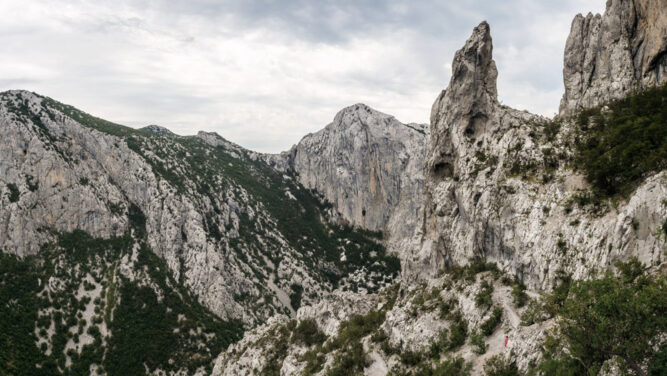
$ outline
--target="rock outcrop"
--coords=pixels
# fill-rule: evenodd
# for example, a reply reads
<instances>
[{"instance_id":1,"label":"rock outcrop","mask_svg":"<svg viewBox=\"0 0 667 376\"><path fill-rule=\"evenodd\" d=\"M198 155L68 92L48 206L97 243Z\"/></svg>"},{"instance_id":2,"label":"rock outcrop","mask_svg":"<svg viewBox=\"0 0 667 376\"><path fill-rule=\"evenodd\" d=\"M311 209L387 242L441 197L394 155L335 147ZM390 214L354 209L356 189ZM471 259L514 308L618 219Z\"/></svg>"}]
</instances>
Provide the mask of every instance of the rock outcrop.
<instances>
[{"instance_id":1,"label":"rock outcrop","mask_svg":"<svg viewBox=\"0 0 667 376\"><path fill-rule=\"evenodd\" d=\"M644 181L629 199L599 218L568 204L586 184L572 169L545 154L551 152L564 157L570 153L574 135L571 124L564 123L552 140L538 138L549 120L500 105L497 100L495 82L497 74L491 55L492 49L489 26L482 22L454 59L452 77L448 88L437 98L432 110L430 147L427 155L422 246L404 266L404 273L409 277L435 275L448 265L469 263L473 260L495 261L505 270L517 275L534 288L548 289L559 270L572 273L575 278L588 278L591 270L605 269L619 259L635 256L648 265L660 265L663 261L664 240L647 229L655 229L667 214L667 209L659 199L667 193L664 172ZM633 230L632 221L639 223L640 232ZM521 177L522 170L529 170L530 176ZM546 172L546 163L552 171Z\"/></svg>"},{"instance_id":2,"label":"rock outcrop","mask_svg":"<svg viewBox=\"0 0 667 376\"><path fill-rule=\"evenodd\" d=\"M633 91L667 82L667 3L663 0L608 0L606 10L603 16L590 14L585 17L577 15L572 23L571 31L566 43L563 69L565 92L560 105L560 115L566 115L616 99L620 98Z\"/></svg>"},{"instance_id":3,"label":"rock outcrop","mask_svg":"<svg viewBox=\"0 0 667 376\"><path fill-rule=\"evenodd\" d=\"M218 358L213 374L260 374L268 367L281 375L324 374L338 366L352 364L352 359L365 359L362 369L355 370L366 375L406 374L420 369L419 362L428 365L460 356L471 364L473 374L483 374L484 363L494 355L509 359L521 372L533 369L540 362L541 343L557 322L535 307L542 293L556 286L559 278L589 279L611 268L615 261L635 256L653 272L664 268L665 237L662 229L667 213L667 171L657 171L644 178L629 196L597 213L575 203L590 187L584 176L572 168L577 125L570 119L548 119L501 105L497 98L496 80L498 75L493 58L489 24L482 22L455 56L449 86L438 97L432 107L430 140L424 163L423 221L415 236L422 239L419 247L403 249L402 279L396 289L387 289L373 311L366 303L355 305L381 315L381 323L357 317L342 325L340 313L349 311L353 296L329 297L312 307L302 307L297 314L298 321L313 319L327 341L310 347L286 340L296 331L297 322L281 321L279 325L263 326ZM658 47L655 31L665 20L663 9L657 9L658 2L635 2L634 25L628 12L618 15L616 8L628 7L630 3L609 2L608 19L616 13L618 23L644 30L633 60L609 59L609 52L599 46L592 49L608 69L632 72L627 84L617 84L610 74L589 75L588 84L575 89L570 85L564 99L564 115L623 96L634 90L662 82L664 47ZM599 23L594 30L580 30L584 40L612 33L611 26ZM456 331L471 335L486 327L484 336L451 345ZM328 189L317 185L319 175L311 173L305 181L317 190ZM331 330L355 322L365 326L349 332ZM360 331L357 348L344 343ZM277 160L288 166L295 165L285 154ZM485 295L490 296L486 308L479 300ZM329 184L345 182L334 175ZM350 348L365 354L349 355ZM527 304L517 302L523 293ZM306 170L322 171L321 165ZM355 221L353 210L346 214ZM572 35L567 46L575 43Z\"/></svg>"},{"instance_id":4,"label":"rock outcrop","mask_svg":"<svg viewBox=\"0 0 667 376\"><path fill-rule=\"evenodd\" d=\"M279 169L293 171L302 185L316 191L329 201L344 220L354 225L374 231L384 231L389 235L388 243L392 249L400 250L413 235L418 222L423 189L422 167L428 139L428 126L421 124L403 124L392 116L381 113L363 104L356 104L340 111L329 125L317 132L306 136L288 152L268 157L268 162Z\"/></svg>"},{"instance_id":5,"label":"rock outcrop","mask_svg":"<svg viewBox=\"0 0 667 376\"><path fill-rule=\"evenodd\" d=\"M319 200L288 176L277 172L257 160L256 155L214 134L201 132L197 137L176 136L161 129L135 130L92 117L73 108L29 92L12 91L0 94L0 130L4 137L0 145L0 250L23 257L37 253L43 245L54 240L54 233L82 230L96 238L120 236L129 231L131 218L145 217L146 242L155 253L165 260L175 278L192 290L200 302L222 318L239 319L250 326L277 313L293 313L292 304L312 302L351 276L356 288L373 289L388 281L381 265L386 265L377 249L376 240L362 236L350 241L340 228L327 223ZM303 227L294 232L294 218L284 218L290 211L301 216ZM343 256L350 246L355 250L355 260L347 262ZM390 275L399 273L394 265ZM300 297L292 303L290 295Z\"/></svg>"},{"instance_id":6,"label":"rock outcrop","mask_svg":"<svg viewBox=\"0 0 667 376\"><path fill-rule=\"evenodd\" d=\"M164 136L176 136L176 134L175 134L168 129L164 127L157 125L152 124L145 127L139 129L142 131L148 132L154 134Z\"/></svg>"}]
</instances>

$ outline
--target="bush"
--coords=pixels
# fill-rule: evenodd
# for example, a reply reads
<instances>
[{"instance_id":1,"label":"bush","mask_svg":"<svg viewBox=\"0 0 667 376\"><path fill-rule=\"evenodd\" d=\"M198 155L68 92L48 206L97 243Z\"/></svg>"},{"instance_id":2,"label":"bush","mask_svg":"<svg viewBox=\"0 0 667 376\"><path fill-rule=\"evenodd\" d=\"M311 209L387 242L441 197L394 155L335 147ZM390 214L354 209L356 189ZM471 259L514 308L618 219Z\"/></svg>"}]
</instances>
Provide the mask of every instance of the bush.
<instances>
[{"instance_id":1,"label":"bush","mask_svg":"<svg viewBox=\"0 0 667 376\"><path fill-rule=\"evenodd\" d=\"M485 338L483 334L478 331L474 331L476 332L471 335L471 340L470 344L474 347L472 351L476 354L480 355L485 354L487 350L489 345L485 343L484 338Z\"/></svg>"},{"instance_id":2,"label":"bush","mask_svg":"<svg viewBox=\"0 0 667 376\"><path fill-rule=\"evenodd\" d=\"M667 318L663 312L667 312L667 283L664 276L649 277L643 274L643 268L636 259L626 263L618 263L617 266L621 273L620 279L608 273L602 279L573 282L569 284L569 292L564 299L551 299L562 303L554 306L559 317L559 336L565 343L568 352L559 353L553 350L556 355L548 355L541 367L547 375L556 374L550 372L570 368L580 373L597 374L604 363L613 358L619 359L622 370L637 375L644 375L642 364L655 362L660 358L654 347L661 334L667 331ZM556 349L563 348L560 344L544 347Z\"/></svg>"},{"instance_id":3,"label":"bush","mask_svg":"<svg viewBox=\"0 0 667 376\"><path fill-rule=\"evenodd\" d=\"M475 297L475 302L477 307L482 308L488 308L493 304L492 297L493 291L494 289L492 284L485 280L481 285L481 290Z\"/></svg>"},{"instance_id":4,"label":"bush","mask_svg":"<svg viewBox=\"0 0 667 376\"><path fill-rule=\"evenodd\" d=\"M503 308L499 306L495 306L490 317L484 322L481 324L480 328L482 332L485 336L490 336L495 330L501 321L503 312Z\"/></svg>"},{"instance_id":5,"label":"bush","mask_svg":"<svg viewBox=\"0 0 667 376\"><path fill-rule=\"evenodd\" d=\"M526 308L521 315L521 320L520 325L524 326L528 326L532 325L537 322L543 321L544 312L539 302L534 299L530 299Z\"/></svg>"},{"instance_id":6,"label":"bush","mask_svg":"<svg viewBox=\"0 0 667 376\"><path fill-rule=\"evenodd\" d=\"M452 324L450 328L450 334L448 346L448 350L454 350L463 345L465 342L467 335L467 323L463 318L461 313L457 311L456 313L452 315Z\"/></svg>"},{"instance_id":7,"label":"bush","mask_svg":"<svg viewBox=\"0 0 667 376\"><path fill-rule=\"evenodd\" d=\"M297 284L292 284L291 287L292 291L289 295L290 300L290 304L294 310L298 310L298 309L301 305L302 298L303 292L303 288L301 285Z\"/></svg>"},{"instance_id":8,"label":"bush","mask_svg":"<svg viewBox=\"0 0 667 376\"><path fill-rule=\"evenodd\" d=\"M346 346L348 344L359 340L377 330L384 321L385 317L385 311L372 311L365 315L356 315L352 317L347 321L341 323L337 337L331 343L332 346L341 348Z\"/></svg>"},{"instance_id":9,"label":"bush","mask_svg":"<svg viewBox=\"0 0 667 376\"><path fill-rule=\"evenodd\" d=\"M511 360L507 359L501 355L495 355L487 360L484 366L484 371L486 376L516 376L520 375L519 371L515 363Z\"/></svg>"},{"instance_id":10,"label":"bush","mask_svg":"<svg viewBox=\"0 0 667 376\"><path fill-rule=\"evenodd\" d=\"M455 357L457 358L447 359L436 366L436 367L432 374L434 376L465 376L470 375L472 365L468 363L461 357Z\"/></svg>"},{"instance_id":11,"label":"bush","mask_svg":"<svg viewBox=\"0 0 667 376\"><path fill-rule=\"evenodd\" d=\"M457 265L447 268L446 273L451 276L452 280L457 281L464 279L469 282L474 282L476 275L483 272L489 271L493 273L494 275L498 275L500 272L496 264L491 262L487 263L482 262L478 260L462 267Z\"/></svg>"},{"instance_id":12,"label":"bush","mask_svg":"<svg viewBox=\"0 0 667 376\"><path fill-rule=\"evenodd\" d=\"M519 308L523 307L526 303L528 300L528 296L525 291L526 287L523 283L519 282L513 286L512 293L514 304Z\"/></svg>"},{"instance_id":13,"label":"bush","mask_svg":"<svg viewBox=\"0 0 667 376\"><path fill-rule=\"evenodd\" d=\"M326 373L327 376L344 376L357 374L362 372L369 364L367 357L360 342L355 342L345 351L343 351L335 356L333 365Z\"/></svg>"},{"instance_id":14,"label":"bush","mask_svg":"<svg viewBox=\"0 0 667 376\"><path fill-rule=\"evenodd\" d=\"M292 334L291 340L293 344L294 343L304 345L309 347L315 345L323 343L326 339L326 335L320 331L315 320L313 319L304 319L297 325Z\"/></svg>"},{"instance_id":15,"label":"bush","mask_svg":"<svg viewBox=\"0 0 667 376\"><path fill-rule=\"evenodd\" d=\"M20 193L18 188L16 185L12 183L8 183L7 186L9 190L9 201L13 203L18 201L20 196Z\"/></svg>"},{"instance_id":16,"label":"bush","mask_svg":"<svg viewBox=\"0 0 667 376\"><path fill-rule=\"evenodd\" d=\"M659 86L608 104L608 110L604 110L600 107L581 112L576 120L580 133L576 142L576 155L575 159L577 168L583 171L597 193L607 197L618 194L625 196L629 194L641 180L650 174L667 168L667 104L667 85Z\"/></svg>"}]
</instances>

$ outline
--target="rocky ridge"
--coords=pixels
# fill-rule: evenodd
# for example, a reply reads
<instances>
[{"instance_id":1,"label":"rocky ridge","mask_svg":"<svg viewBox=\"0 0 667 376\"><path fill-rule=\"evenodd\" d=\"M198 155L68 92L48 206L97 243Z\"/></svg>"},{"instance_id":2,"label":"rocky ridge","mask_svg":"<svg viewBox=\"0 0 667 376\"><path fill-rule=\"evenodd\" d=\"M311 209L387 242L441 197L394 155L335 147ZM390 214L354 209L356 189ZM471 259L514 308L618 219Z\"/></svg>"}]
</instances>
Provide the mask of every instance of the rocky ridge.
<instances>
[{"instance_id":1,"label":"rocky ridge","mask_svg":"<svg viewBox=\"0 0 667 376\"><path fill-rule=\"evenodd\" d=\"M643 1L626 2L609 1L605 16L587 16L593 29L582 29L584 17L575 18L565 52L564 78L566 89L559 118L548 119L501 105L497 99L497 72L493 57L489 24L482 22L453 60L451 84L437 97L432 110L430 139L425 160L425 185L421 225L415 237L420 246L404 249L401 282L380 296L367 296L372 306L346 303L360 298L351 292L342 302L334 299L299 309L296 322L284 318L260 328L219 356L213 374L350 374L380 375L393 374L432 374L431 364L450 375L465 372L465 363L456 363L456 356L470 363L472 374L483 374L485 362L495 357L522 372L533 370L543 355L543 342L558 322L537 310L541 296L571 279L589 279L613 268L614 262L635 257L653 274L664 270L667 176L664 170L652 173L635 186L629 196L599 210L583 204L591 188L584 175L573 167L573 145L579 128L572 114L663 82L665 48L660 39L665 17L659 2ZM299 340L304 322L316 323L313 343L304 343ZM635 49L634 59L619 59L614 56L630 38ZM621 374L613 360L606 363L602 374ZM612 40L600 37L618 32L617 25L624 25L622 36ZM603 74L609 68L631 71L630 75ZM588 69L587 80L577 79ZM576 43L581 39L590 40L584 46Z\"/></svg>"},{"instance_id":2,"label":"rocky ridge","mask_svg":"<svg viewBox=\"0 0 667 376\"><path fill-rule=\"evenodd\" d=\"M251 325L278 312L289 313L302 302L313 301L336 286L350 282L350 288L376 288L398 269L395 261L385 260L384 249L374 237L330 222L326 219L328 207L287 175L278 173L252 157L250 153L214 134L201 133L195 138L135 130L101 120L50 99L22 91L4 92L0 99L0 126L6 141L0 145L0 169L2 173L2 205L0 209L0 247L5 252L23 257L36 254L41 246L55 239L51 231L66 232L81 230L96 238L118 237L128 231L131 215L142 212L146 219L146 240L151 249L166 261L175 278L190 288L203 304L222 318L239 319ZM302 219L298 233L293 229L293 216ZM394 271L387 273L388 263Z\"/></svg>"},{"instance_id":3,"label":"rocky ridge","mask_svg":"<svg viewBox=\"0 0 667 376\"><path fill-rule=\"evenodd\" d=\"M407 246L417 227L423 189L423 163L429 132L428 126L421 124L403 124L392 116L381 113L363 104L356 104L340 111L329 125L317 132L306 136L288 151L278 155L264 156L268 163L281 171L292 171L303 186L317 192L332 204L339 216L350 223L373 231L383 231L388 236L387 243L390 249L399 254Z\"/></svg>"},{"instance_id":4,"label":"rocky ridge","mask_svg":"<svg viewBox=\"0 0 667 376\"><path fill-rule=\"evenodd\" d=\"M624 96L633 91L667 82L667 6L663 0L609 0L604 15L577 15L572 23L571 31L566 43L563 74L564 76L565 90L560 106L560 115L572 114L581 109L593 107Z\"/></svg>"},{"instance_id":5,"label":"rocky ridge","mask_svg":"<svg viewBox=\"0 0 667 376\"><path fill-rule=\"evenodd\" d=\"M567 163L575 135L574 122L566 119L556 122L500 105L497 100L495 83L497 74L491 54L492 48L488 24L482 22L454 59L452 77L448 89L439 96L433 106L431 140L426 163L427 173L424 205L425 211L422 247L414 253L413 266L406 265L413 276L435 275L447 265L463 264L476 260L495 261L503 269L521 277L525 284L538 289L549 289L559 270L571 273L575 279L586 278L592 269L602 269L612 266L615 261L636 255L646 265L657 266L663 262L663 240L652 230L660 226L667 213L664 205L658 204L667 192L664 172L646 179L627 200L600 216L588 215L585 209L571 206L572 199L588 187L584 178ZM551 125L555 134L545 135ZM633 230L633 221L639 224L639 230ZM576 220L576 225L562 226Z\"/></svg>"}]
</instances>

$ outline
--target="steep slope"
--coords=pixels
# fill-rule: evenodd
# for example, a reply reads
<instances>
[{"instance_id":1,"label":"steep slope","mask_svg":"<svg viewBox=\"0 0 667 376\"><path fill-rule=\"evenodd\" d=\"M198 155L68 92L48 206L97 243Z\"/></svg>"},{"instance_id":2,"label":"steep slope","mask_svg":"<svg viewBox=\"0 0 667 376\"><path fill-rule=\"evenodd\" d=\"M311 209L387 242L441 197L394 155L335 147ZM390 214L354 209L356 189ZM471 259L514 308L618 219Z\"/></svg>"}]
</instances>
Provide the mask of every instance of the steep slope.
<instances>
[{"instance_id":1,"label":"steep slope","mask_svg":"<svg viewBox=\"0 0 667 376\"><path fill-rule=\"evenodd\" d=\"M425 183L421 247L404 249L401 281L378 294L363 295L348 293L328 297L315 305L299 309L294 321L280 315L249 333L217 358L213 375L464 375L661 374L665 372L667 292L664 279L667 232L667 111L667 86L637 78L618 94L601 95L595 103L578 102L554 120L499 105L496 87L497 72L493 57L489 24L482 22L455 56L450 84L435 101L432 111L430 141L425 162ZM634 28L655 26L654 14L638 13ZM599 86L614 87L614 76L600 77ZM615 13L620 2L609 1L607 15ZM653 68L656 73L665 69L662 62ZM572 31L578 33L576 19Z\"/></svg>"},{"instance_id":2,"label":"steep slope","mask_svg":"<svg viewBox=\"0 0 667 376\"><path fill-rule=\"evenodd\" d=\"M239 338L244 330L241 322L221 320L201 305L183 285L172 277L166 264L153 253L140 239L142 215L132 215L132 233L106 239L92 238L81 230L55 235L55 242L44 246L40 253L19 259L14 255L0 254L0 367L3 375L57 375L62 374L85 375L92 374L127 375L161 371L170 374L205 374L210 371L212 357Z\"/></svg>"},{"instance_id":3,"label":"steep slope","mask_svg":"<svg viewBox=\"0 0 667 376\"><path fill-rule=\"evenodd\" d=\"M571 31L566 44L563 74L564 76L565 90L560 107L560 114L571 114L582 109L593 107L624 96L633 91L661 84L667 82L667 4L662 0L612 0L607 3L607 8L603 16L589 14L585 17L577 15L572 23Z\"/></svg>"},{"instance_id":4,"label":"steep slope","mask_svg":"<svg viewBox=\"0 0 667 376\"><path fill-rule=\"evenodd\" d=\"M306 136L289 151L279 155L269 156L268 162L280 170L293 172L301 184L316 191L330 202L343 219L354 225L374 231L384 231L387 235L389 248L398 252L406 247L417 226L423 189L422 166L428 138L428 128L423 124L402 124L392 116L381 113L363 104L356 104L340 111L329 125L317 132Z\"/></svg>"},{"instance_id":5,"label":"steep slope","mask_svg":"<svg viewBox=\"0 0 667 376\"><path fill-rule=\"evenodd\" d=\"M374 233L358 231L327 221L326 206L289 176L278 173L243 150L215 135L201 133L199 137L182 137L135 130L98 119L70 107L32 93L13 91L0 94L0 127L5 137L0 145L1 194L0 219L0 246L5 252L22 256L38 254L41 245L55 240L51 230L61 232L83 231L96 238L120 236L127 231L132 213L143 213L146 218L146 237L148 246L166 262L173 276L191 290L201 303L222 318L238 319L248 324L259 322L278 312L289 313L302 302L312 302L335 287L376 289L397 274L399 268L397 259L387 256Z\"/></svg>"},{"instance_id":6,"label":"steep slope","mask_svg":"<svg viewBox=\"0 0 667 376\"><path fill-rule=\"evenodd\" d=\"M575 145L590 132L572 118L546 119L500 105L497 100L495 85L497 74L491 55L492 47L488 24L482 23L455 57L450 85L438 98L433 106L431 140L427 158L427 174L425 186L423 247L414 254L412 265L407 266L416 275L434 275L448 265L464 264L477 259L497 262L501 268L521 277L524 282L533 288L548 289L561 270L578 279L588 277L591 269L602 269L612 266L617 260L635 256L647 265L658 266L663 262L664 240L654 230L660 226L667 215L667 208L660 203L667 193L665 173L658 170L641 177L631 194L594 213L576 202L584 203L583 197L600 196L585 179ZM660 145L662 136L654 134L655 141Z\"/></svg>"}]
</instances>

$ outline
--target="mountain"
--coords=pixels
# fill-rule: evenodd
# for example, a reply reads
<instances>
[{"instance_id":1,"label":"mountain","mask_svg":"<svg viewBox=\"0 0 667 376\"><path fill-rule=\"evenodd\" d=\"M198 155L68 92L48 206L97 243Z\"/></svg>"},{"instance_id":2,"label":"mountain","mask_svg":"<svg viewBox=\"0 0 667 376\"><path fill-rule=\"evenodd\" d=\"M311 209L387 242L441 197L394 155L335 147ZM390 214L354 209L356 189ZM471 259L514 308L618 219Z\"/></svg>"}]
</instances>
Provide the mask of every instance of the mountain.
<instances>
[{"instance_id":1,"label":"mountain","mask_svg":"<svg viewBox=\"0 0 667 376\"><path fill-rule=\"evenodd\" d=\"M448 89L442 93L433 106L431 141L427 158L428 172L425 185L425 217L423 246L415 257L418 271L434 274L446 265L463 264L476 259L496 262L501 268L519 276L530 288L547 289L555 279L558 271L564 271L579 279L584 278L591 268L613 267L614 262L634 256L650 267L661 264L664 242L652 232L663 223L667 208L657 204L665 194L664 172L639 180L634 190L614 207L602 209L595 215L590 215L592 205L580 205L581 198L596 195L601 198L587 182L581 161L574 146L587 132L576 120L563 116L550 120L515 110L499 104L496 91L496 68L491 56L491 39L488 25L483 23L475 31L465 47L456 54L453 65L453 75ZM573 34L579 33L577 17L573 26ZM603 19L614 17L612 6ZM606 100L614 99L616 94L610 93Z\"/></svg>"},{"instance_id":2,"label":"mountain","mask_svg":"<svg viewBox=\"0 0 667 376\"><path fill-rule=\"evenodd\" d=\"M664 30L667 19L659 1L639 1L608 1L605 15L576 16L565 50L565 91L559 116L550 119L501 105L497 98L497 73L489 24L482 21L453 59L451 81L434 102L424 166L423 218L416 230L417 245L401 249L402 277L395 285L376 294L336 293L309 307L299 308L295 319L280 315L251 331L216 359L213 375L352 375L463 375L662 374L667 370L664 314L667 304L664 257L667 237L667 122Z\"/></svg>"},{"instance_id":3,"label":"mountain","mask_svg":"<svg viewBox=\"0 0 667 376\"><path fill-rule=\"evenodd\" d=\"M490 25L482 21L454 57L450 82L433 103L430 125L406 124L360 103L344 109L323 130L306 136L290 150L272 155L249 151L212 132L183 137L155 124L138 130L102 120L49 98L25 91L0 92L0 285L0 374L40 374L282 375L658 375L667 373L667 287L665 257L667 234L667 19L663 0L609 1L604 15L576 16L565 48L564 71L565 91L558 116L550 119L499 104Z\"/></svg>"},{"instance_id":4,"label":"mountain","mask_svg":"<svg viewBox=\"0 0 667 376\"><path fill-rule=\"evenodd\" d=\"M4 137L0 147L0 227L0 247L3 251L3 301L17 301L34 308L25 312L26 324L40 320L37 329L4 339L11 342L20 339L25 346L47 344L30 359L40 365L69 372L94 363L111 373L117 373L107 359L116 345L121 352L128 352L135 344L114 339L129 335L145 338L159 328L120 326L116 315L133 296L140 295L138 307L154 306L157 298L168 332L181 333L196 330L203 352L198 362L174 362L182 351L191 351L180 345L154 359L136 352L135 362L144 361L151 371L202 368L221 347L236 339L244 328L255 326L277 313L292 315L300 305L315 302L334 289L374 291L392 282L400 270L398 258L387 254L380 233L354 228L337 220L332 206L297 182L289 173L278 172L261 161L257 154L246 150L212 133L183 137L155 128L136 130L99 119L46 97L23 91L0 93L0 129ZM18 268L31 270L28 291L13 291ZM148 323L160 318L153 310L140 310L133 319ZM12 352L9 345L2 347L0 359L8 364L21 354ZM83 345L92 344L90 349L62 344L63 336ZM85 337L92 319L101 336ZM16 311L3 311L2 322L10 321ZM193 326L196 320L204 320L209 326ZM103 309L107 312L102 320L97 312ZM110 284L117 292L109 297ZM77 329L79 320L88 322ZM186 335L181 341L195 341Z\"/></svg>"},{"instance_id":5,"label":"mountain","mask_svg":"<svg viewBox=\"0 0 667 376\"><path fill-rule=\"evenodd\" d=\"M571 114L584 108L594 107L614 99L622 98L630 92L664 83L667 78L667 8L663 0L633 0L625 1L616 0L608 2L604 16L589 14L585 17L577 15L573 21L570 34L566 44L563 74L564 78L565 90L560 107L560 114Z\"/></svg>"},{"instance_id":6,"label":"mountain","mask_svg":"<svg viewBox=\"0 0 667 376\"><path fill-rule=\"evenodd\" d=\"M392 116L381 113L363 104L357 104L341 110L330 124L320 131L306 136L289 151L269 158L269 164L282 171L291 171L302 185L317 192L330 202L342 218L349 223L373 231L381 231L388 236L387 243L390 249L399 253L411 239L417 228L423 189L423 163L428 141L429 128L422 124L403 124Z\"/></svg>"}]
</instances>

